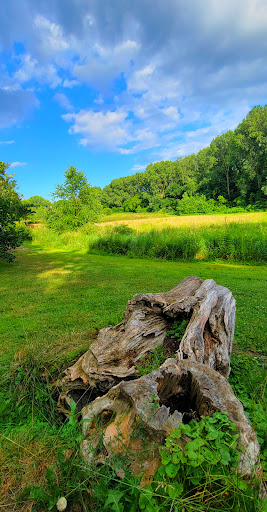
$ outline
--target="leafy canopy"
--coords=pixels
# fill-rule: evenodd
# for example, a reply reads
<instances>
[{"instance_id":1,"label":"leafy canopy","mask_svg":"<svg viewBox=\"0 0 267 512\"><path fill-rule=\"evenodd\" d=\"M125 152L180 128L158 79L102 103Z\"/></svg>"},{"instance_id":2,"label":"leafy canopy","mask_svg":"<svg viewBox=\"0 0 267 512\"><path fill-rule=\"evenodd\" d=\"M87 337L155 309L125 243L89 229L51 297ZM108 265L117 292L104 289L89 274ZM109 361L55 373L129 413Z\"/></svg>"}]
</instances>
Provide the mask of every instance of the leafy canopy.
<instances>
[{"instance_id":1,"label":"leafy canopy","mask_svg":"<svg viewBox=\"0 0 267 512\"><path fill-rule=\"evenodd\" d=\"M22 244L24 240L29 240L31 237L28 230L23 226L18 225L17 222L26 217L30 212L29 208L22 203L21 197L16 190L16 182L11 175L8 175L6 171L9 167L9 163L0 162L0 257L9 261L12 261L15 257L9 252Z\"/></svg>"},{"instance_id":2,"label":"leafy canopy","mask_svg":"<svg viewBox=\"0 0 267 512\"><path fill-rule=\"evenodd\" d=\"M71 166L64 172L65 180L62 185L57 185L55 191L51 196L57 197L64 200L73 199L77 200L79 195L80 191L89 186L86 178L83 172L77 170L77 167Z\"/></svg>"},{"instance_id":3,"label":"leafy canopy","mask_svg":"<svg viewBox=\"0 0 267 512\"><path fill-rule=\"evenodd\" d=\"M101 189L97 187L91 187L88 182L86 177L83 172L79 171L74 166L70 166L64 173L65 179L64 184L56 186L56 191L51 195L55 198L60 198L48 209L47 220L48 226L59 232L70 230L75 230L87 223L92 222L97 220L102 210L101 203Z\"/></svg>"}]
</instances>

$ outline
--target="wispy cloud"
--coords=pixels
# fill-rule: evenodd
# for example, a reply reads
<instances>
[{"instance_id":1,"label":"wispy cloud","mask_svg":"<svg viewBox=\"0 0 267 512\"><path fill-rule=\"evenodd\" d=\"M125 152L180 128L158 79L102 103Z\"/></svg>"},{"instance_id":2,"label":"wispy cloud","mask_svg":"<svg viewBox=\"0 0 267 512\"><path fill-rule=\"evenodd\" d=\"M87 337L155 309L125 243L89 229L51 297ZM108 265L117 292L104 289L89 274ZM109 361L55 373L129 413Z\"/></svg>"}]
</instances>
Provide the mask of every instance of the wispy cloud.
<instances>
[{"instance_id":1,"label":"wispy cloud","mask_svg":"<svg viewBox=\"0 0 267 512\"><path fill-rule=\"evenodd\" d=\"M67 110L73 110L73 107L68 97L63 93L56 93L53 98L61 107Z\"/></svg>"},{"instance_id":2,"label":"wispy cloud","mask_svg":"<svg viewBox=\"0 0 267 512\"><path fill-rule=\"evenodd\" d=\"M146 165L141 165L135 164L131 169L131 171L139 171L144 170L146 169Z\"/></svg>"},{"instance_id":3,"label":"wispy cloud","mask_svg":"<svg viewBox=\"0 0 267 512\"><path fill-rule=\"evenodd\" d=\"M25 41L25 51L13 56L9 80L0 86L0 127L15 123L24 116L27 109L36 105L35 91L45 91L45 98L49 93L67 112L62 118L70 124L69 133L77 136L77 141L87 148L115 152L122 155L130 155L145 151L149 161L166 156L171 158L197 151L219 133L235 127L253 105L266 102L267 69L265 65L267 49L267 13L265 0L226 0L222 3L208 0L203 5L197 0L169 0L161 1L125 0L118 8L119 0L111 5L110 0L101 0L101 9L98 1L70 0L62 7L62 0L43 2L23 0L23 9L16 0L8 0L5 15L0 12L1 38L6 46L15 41ZM67 88L70 98L61 92ZM136 160L144 161L141 155ZM131 170L142 170L140 166Z\"/></svg>"},{"instance_id":4,"label":"wispy cloud","mask_svg":"<svg viewBox=\"0 0 267 512\"><path fill-rule=\"evenodd\" d=\"M23 162L15 161L16 162L12 162L10 165L10 168L21 167L27 165L27 162Z\"/></svg>"},{"instance_id":5,"label":"wispy cloud","mask_svg":"<svg viewBox=\"0 0 267 512\"><path fill-rule=\"evenodd\" d=\"M9 145L15 143L15 141L13 140L9 140L11 141L0 141L0 145L6 144Z\"/></svg>"}]
</instances>

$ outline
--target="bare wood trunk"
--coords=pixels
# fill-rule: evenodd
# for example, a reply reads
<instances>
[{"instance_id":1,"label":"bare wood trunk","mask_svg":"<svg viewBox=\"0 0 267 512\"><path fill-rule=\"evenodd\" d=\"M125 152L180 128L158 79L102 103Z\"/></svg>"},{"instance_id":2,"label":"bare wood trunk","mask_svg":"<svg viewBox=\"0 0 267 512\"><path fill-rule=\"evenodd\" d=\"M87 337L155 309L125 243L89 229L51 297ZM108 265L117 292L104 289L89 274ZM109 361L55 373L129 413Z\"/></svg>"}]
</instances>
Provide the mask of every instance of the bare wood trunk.
<instances>
[{"instance_id":1,"label":"bare wood trunk","mask_svg":"<svg viewBox=\"0 0 267 512\"><path fill-rule=\"evenodd\" d=\"M235 396L227 380L230 369L230 361L235 323L235 300L228 289L215 283L212 279L204 280L194 276L185 279L169 292L137 294L128 302L123 321L116 326L102 329L86 353L71 367L66 370L66 375L61 382L62 392L59 401L60 410L67 413L66 405L74 398L82 415L84 432L83 455L87 462L105 463L106 459L119 452L126 455L126 463L134 475L144 474L140 485L147 485L160 465L159 447L176 426L193 418L197 420L202 416L211 415L217 411L225 411L230 421L237 425L241 451L239 469L241 473L250 476L258 463L259 444L241 403ZM137 365L141 357L163 345L168 331L175 321L179 322L186 318L188 322L187 329L178 344L174 358L168 358L160 368L139 379ZM117 475L123 477L124 471L120 469Z\"/></svg>"},{"instance_id":2,"label":"bare wood trunk","mask_svg":"<svg viewBox=\"0 0 267 512\"><path fill-rule=\"evenodd\" d=\"M117 453L127 454L127 463L133 474L145 473L140 484L145 486L161 464L158 447L163 443L165 438L182 422L188 422L191 418L198 419L202 416L212 415L215 411L225 411L230 421L236 424L239 437L241 455L239 465L239 471L243 474L250 475L258 462L259 452L259 445L255 434L244 412L241 402L235 397L230 385L224 377L212 369L200 363L188 361L181 361L172 358L167 360L158 370L136 380L128 382L123 381L113 388L105 395L98 398L82 410L83 427L85 438L83 445L83 454L88 463L93 462L104 463L107 458Z\"/></svg>"},{"instance_id":3,"label":"bare wood trunk","mask_svg":"<svg viewBox=\"0 0 267 512\"><path fill-rule=\"evenodd\" d=\"M227 377L230 370L230 357L234 332L235 318L235 301L231 293L227 288L218 285L211 279L204 281L198 277L192 276L185 279L169 292L137 294L128 302L123 321L115 327L109 327L102 329L86 353L71 367L66 370L66 374L62 382L63 390L60 400L64 409L63 400L71 401L69 391L80 390L80 394L91 388L94 397L105 392L121 380L137 377L138 373L137 365L142 357L156 348L163 345L166 338L166 333L175 320L179 322L186 318L189 322L181 342L177 344L177 355L181 360L187 359L203 363L213 368Z\"/></svg>"}]
</instances>

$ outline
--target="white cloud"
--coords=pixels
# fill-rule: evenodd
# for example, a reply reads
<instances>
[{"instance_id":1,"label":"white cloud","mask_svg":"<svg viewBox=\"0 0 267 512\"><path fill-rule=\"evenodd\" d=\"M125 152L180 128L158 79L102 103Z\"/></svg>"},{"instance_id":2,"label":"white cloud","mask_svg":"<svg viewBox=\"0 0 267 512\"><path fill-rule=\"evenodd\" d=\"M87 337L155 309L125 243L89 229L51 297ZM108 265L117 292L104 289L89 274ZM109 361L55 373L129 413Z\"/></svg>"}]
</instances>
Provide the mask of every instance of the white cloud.
<instances>
[{"instance_id":1,"label":"white cloud","mask_svg":"<svg viewBox=\"0 0 267 512\"><path fill-rule=\"evenodd\" d=\"M177 108L174 106L170 106L166 108L162 108L162 111L166 116L175 121L178 121L180 117Z\"/></svg>"},{"instance_id":2,"label":"white cloud","mask_svg":"<svg viewBox=\"0 0 267 512\"><path fill-rule=\"evenodd\" d=\"M76 114L69 113L62 116L65 121L74 123L73 124L68 133L81 135L80 143L85 146L91 146L113 150L115 150L121 146L126 144L132 140L130 133L130 123L126 121L127 116L127 112L122 109L115 111L99 112L95 112L91 110L82 110Z\"/></svg>"},{"instance_id":3,"label":"white cloud","mask_svg":"<svg viewBox=\"0 0 267 512\"><path fill-rule=\"evenodd\" d=\"M88 2L88 0L70 0L63 5L61 0L48 0L40 3L35 0L23 0L23 10L16 0L9 0L6 6L7 14L0 13L1 37L11 48L14 41L23 41L28 52L14 59L17 66L14 76L1 85L0 97L6 98L4 92L19 98L22 89L30 86L42 88L42 86L73 88L79 85L84 87L80 96L72 91L74 114L67 96L58 89L54 97L69 113L62 117L71 125L69 132L78 136L81 143L88 147L116 151L122 154L131 154L147 150L154 156L187 154L206 145L219 133L235 127L242 119L252 105L266 102L267 78L266 60L267 46L267 13L265 0L226 0L219 2L208 0L204 4L196 0L135 1L126 0L122 3L106 0ZM14 105L9 101L10 119L17 119ZM5 123L8 117L6 104L2 101ZM25 97L33 102L33 92L26 91ZM25 110L21 105L21 117Z\"/></svg>"},{"instance_id":4,"label":"white cloud","mask_svg":"<svg viewBox=\"0 0 267 512\"><path fill-rule=\"evenodd\" d=\"M14 163L13 161L10 165L10 169L11 168L19 167L27 165L27 162L23 162L15 161Z\"/></svg>"},{"instance_id":5,"label":"white cloud","mask_svg":"<svg viewBox=\"0 0 267 512\"><path fill-rule=\"evenodd\" d=\"M135 164L131 169L131 171L138 171L145 170L147 165L141 165Z\"/></svg>"},{"instance_id":6,"label":"white cloud","mask_svg":"<svg viewBox=\"0 0 267 512\"><path fill-rule=\"evenodd\" d=\"M154 70L154 66L149 65L141 69L137 70L130 78L128 82L128 86L129 90L131 90L135 92L146 91L149 89L149 83L151 80Z\"/></svg>"},{"instance_id":7,"label":"white cloud","mask_svg":"<svg viewBox=\"0 0 267 512\"><path fill-rule=\"evenodd\" d=\"M73 107L68 97L63 93L56 93L53 98L61 107L67 110L73 110Z\"/></svg>"},{"instance_id":8,"label":"white cloud","mask_svg":"<svg viewBox=\"0 0 267 512\"><path fill-rule=\"evenodd\" d=\"M91 48L87 52L86 56L73 66L73 76L81 81L105 91L112 83L115 79L128 70L131 62L137 54L139 49L139 45L136 41L126 40L115 46L105 46L98 43L93 44Z\"/></svg>"},{"instance_id":9,"label":"white cloud","mask_svg":"<svg viewBox=\"0 0 267 512\"><path fill-rule=\"evenodd\" d=\"M72 88L79 85L81 83L77 80L70 80L66 78L63 82L63 87L68 88Z\"/></svg>"},{"instance_id":10,"label":"white cloud","mask_svg":"<svg viewBox=\"0 0 267 512\"><path fill-rule=\"evenodd\" d=\"M38 63L37 59L33 59L30 54L20 55L21 67L15 72L14 77L20 84L26 83L34 79L41 83L45 83L49 84L51 88L55 88L61 83L61 79L58 75L56 68L53 64L50 64L43 66Z\"/></svg>"},{"instance_id":11,"label":"white cloud","mask_svg":"<svg viewBox=\"0 0 267 512\"><path fill-rule=\"evenodd\" d=\"M11 141L0 141L0 145L4 144L8 144L9 145L15 143L15 141L13 140L9 140Z\"/></svg>"},{"instance_id":12,"label":"white cloud","mask_svg":"<svg viewBox=\"0 0 267 512\"><path fill-rule=\"evenodd\" d=\"M68 49L70 44L63 35L63 30L61 26L57 24L52 22L45 17L41 15L37 15L34 20L34 24L44 47L44 48L50 52L59 52L64 51Z\"/></svg>"}]
</instances>

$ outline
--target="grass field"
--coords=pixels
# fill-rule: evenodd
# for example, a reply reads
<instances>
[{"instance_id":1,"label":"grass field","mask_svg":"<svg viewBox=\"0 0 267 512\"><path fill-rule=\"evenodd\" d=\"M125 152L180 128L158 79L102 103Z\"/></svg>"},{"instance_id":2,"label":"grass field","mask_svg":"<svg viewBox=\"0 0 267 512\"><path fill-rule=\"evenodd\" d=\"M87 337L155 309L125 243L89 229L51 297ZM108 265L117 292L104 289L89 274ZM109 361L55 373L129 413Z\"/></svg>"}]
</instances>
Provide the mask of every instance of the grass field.
<instances>
[{"instance_id":1,"label":"grass field","mask_svg":"<svg viewBox=\"0 0 267 512\"><path fill-rule=\"evenodd\" d=\"M220 225L227 224L231 222L249 223L262 222L267 222L267 212L252 212L254 213L231 214L205 215L177 216L162 214L163 215L151 214L119 213L104 217L98 224L101 226L115 226L118 224L125 224L131 227L137 231L147 231L153 229L162 229L168 227L190 227L209 226L215 224Z\"/></svg>"},{"instance_id":2,"label":"grass field","mask_svg":"<svg viewBox=\"0 0 267 512\"><path fill-rule=\"evenodd\" d=\"M237 300L236 344L246 350L265 351L267 326L264 295L266 291L266 267L260 266L252 267L248 266L199 262L188 263L184 262L168 262L135 260L113 256L87 254L83 251L66 249L47 249L29 245L17 251L16 263L12 264L0 263L1 279L1 339L0 356L9 362L16 351L28 343L46 344L56 341L59 336L73 336L73 333L84 333L120 322L127 301L135 292L162 291L172 288L188 275L197 275L204 279L212 278L217 282L230 288Z\"/></svg>"},{"instance_id":3,"label":"grass field","mask_svg":"<svg viewBox=\"0 0 267 512\"><path fill-rule=\"evenodd\" d=\"M181 262L133 259L122 257L87 253L87 243L81 244L79 235L65 236L66 245L62 244L62 237L56 237L49 245L46 232L16 251L15 263L0 262L1 317L0 326L0 369L1 385L0 398L15 402L11 395L12 387L5 377L17 353L17 362L29 349L36 353L40 352L39 359L49 359L51 351L60 361L68 364L80 353L85 351L95 333L102 327L118 323L121 319L128 300L137 292L157 292L169 290L187 276L196 275L203 279L210 278L230 289L237 300L237 313L233 360L234 376L240 375L240 383L236 387L242 397L250 403L248 410L254 419L251 402L255 394L262 400L264 389L264 381L257 381L256 370L261 367L267 352L266 267L224 263L194 262ZM32 499L18 504L18 497L26 486L44 482L45 471L52 465L56 466L57 449L60 443L69 448L69 434L59 441L58 430L52 419L40 419L40 411L33 407L28 416L19 415L11 406L10 416L5 416L1 423L1 410L0 406L0 422L2 441L0 448L2 464L0 471L0 504L3 510L31 510ZM63 489L68 477L57 474L57 480ZM261 405L255 422L265 422ZM31 397L20 397L17 410ZM248 390L252 380L253 392ZM251 378L250 368L256 374ZM78 484L74 481L73 488ZM75 470L78 475L78 465Z\"/></svg>"}]
</instances>

